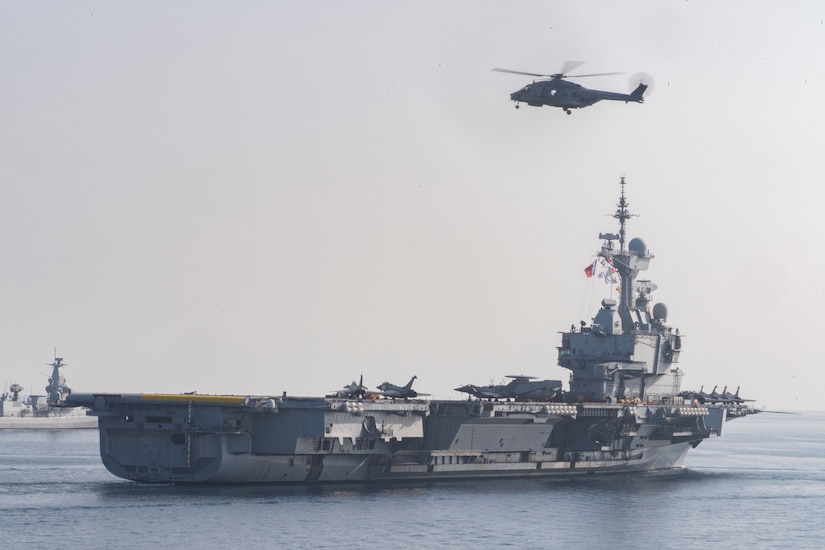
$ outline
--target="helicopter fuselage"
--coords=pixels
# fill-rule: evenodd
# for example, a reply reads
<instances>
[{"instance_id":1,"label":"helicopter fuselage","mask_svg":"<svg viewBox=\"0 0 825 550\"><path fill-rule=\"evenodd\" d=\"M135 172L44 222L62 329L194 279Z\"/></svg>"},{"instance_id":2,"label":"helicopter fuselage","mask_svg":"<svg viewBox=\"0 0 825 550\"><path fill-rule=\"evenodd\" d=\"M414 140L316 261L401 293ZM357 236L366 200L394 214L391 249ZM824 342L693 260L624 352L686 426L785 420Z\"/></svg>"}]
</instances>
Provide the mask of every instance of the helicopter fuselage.
<instances>
[{"instance_id":1,"label":"helicopter fuselage","mask_svg":"<svg viewBox=\"0 0 825 550\"><path fill-rule=\"evenodd\" d=\"M625 94L584 88L583 86L557 78L536 81L511 94L511 100L515 101L517 109L521 102L537 107L546 106L558 107L563 109L570 115L570 109L576 109L590 106L602 100L608 100L643 103L643 94L647 87L645 84L641 84L630 94Z\"/></svg>"}]
</instances>

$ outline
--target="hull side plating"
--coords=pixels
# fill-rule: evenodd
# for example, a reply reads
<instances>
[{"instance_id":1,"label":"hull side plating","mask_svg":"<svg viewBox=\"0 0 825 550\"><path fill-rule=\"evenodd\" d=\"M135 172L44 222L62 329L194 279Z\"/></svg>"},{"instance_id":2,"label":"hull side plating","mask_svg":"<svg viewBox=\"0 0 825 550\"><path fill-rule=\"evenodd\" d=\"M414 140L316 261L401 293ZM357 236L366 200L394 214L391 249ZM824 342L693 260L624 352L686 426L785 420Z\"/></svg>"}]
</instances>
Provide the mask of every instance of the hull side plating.
<instances>
[{"instance_id":1,"label":"hull side plating","mask_svg":"<svg viewBox=\"0 0 825 550\"><path fill-rule=\"evenodd\" d=\"M536 403L465 401L381 401L361 402L333 399L227 397L227 402L192 402L180 397L137 395L76 396L71 398L98 403L93 414L99 416L101 457L106 468L118 477L143 482L236 483L311 483L548 476L648 471L683 468L686 452L704 439L720 435L725 419L748 413L740 407L722 406L708 407L685 403L665 405Z\"/></svg>"}]
</instances>

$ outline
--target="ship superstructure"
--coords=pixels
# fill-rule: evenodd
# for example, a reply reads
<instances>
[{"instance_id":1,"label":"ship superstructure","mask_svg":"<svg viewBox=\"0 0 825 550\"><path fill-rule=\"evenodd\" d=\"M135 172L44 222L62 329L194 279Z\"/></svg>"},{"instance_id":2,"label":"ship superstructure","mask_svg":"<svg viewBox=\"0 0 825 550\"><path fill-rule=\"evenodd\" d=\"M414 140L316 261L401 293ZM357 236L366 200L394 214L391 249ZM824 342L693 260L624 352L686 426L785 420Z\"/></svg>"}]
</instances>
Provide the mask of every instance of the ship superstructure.
<instances>
[{"instance_id":1,"label":"ship superstructure","mask_svg":"<svg viewBox=\"0 0 825 550\"><path fill-rule=\"evenodd\" d=\"M612 402L632 400L667 403L680 392L682 372L677 366L683 338L677 330L667 325L667 308L662 302L650 307L652 293L658 287L649 280L638 279L639 272L647 270L653 256L642 239L634 237L626 244L626 223L631 218L625 193L625 179L621 178L622 191L614 216L619 222L619 233L601 233L598 237L604 241L594 265L602 264L602 275L611 284L619 283L618 291L619 299L604 299L591 325L582 322L580 331L571 326L571 331L562 334L562 344L559 348L559 365L571 371L568 397L577 402L597 401Z\"/></svg>"},{"instance_id":2,"label":"ship superstructure","mask_svg":"<svg viewBox=\"0 0 825 550\"><path fill-rule=\"evenodd\" d=\"M667 325L667 310L661 303L649 308L654 283L637 278L653 258L641 238L625 242L626 224L630 217L623 182L616 216L620 233L599 235L603 243L596 260L619 285L619 300L606 299L592 321L562 334L558 365L570 370L570 389L563 392L560 380L535 381L519 374L511 384L458 387L472 397L466 400L429 400L412 390L413 378L405 387L382 383L378 392L368 392L362 379L327 397L235 396L184 394L69 394L54 402L69 406L87 406L99 420L101 458L109 471L122 478L145 482L214 483L303 483L545 476L662 470L682 467L688 450L708 438L721 435L725 421L757 412L736 394L722 399L710 394L680 391L682 372L677 365L682 345L679 331Z\"/></svg>"}]
</instances>

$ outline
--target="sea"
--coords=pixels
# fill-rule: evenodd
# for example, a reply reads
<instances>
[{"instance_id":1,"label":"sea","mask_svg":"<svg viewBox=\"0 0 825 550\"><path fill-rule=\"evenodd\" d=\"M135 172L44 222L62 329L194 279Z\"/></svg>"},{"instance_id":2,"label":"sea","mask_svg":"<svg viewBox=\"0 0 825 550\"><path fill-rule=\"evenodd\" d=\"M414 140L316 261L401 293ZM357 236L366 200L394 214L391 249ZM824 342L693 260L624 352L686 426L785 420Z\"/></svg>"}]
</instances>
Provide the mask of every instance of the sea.
<instances>
[{"instance_id":1,"label":"sea","mask_svg":"<svg viewBox=\"0 0 825 550\"><path fill-rule=\"evenodd\" d=\"M298 487L145 485L121 480L108 473L99 459L97 430L0 430L0 539L4 548L81 548L85 549L158 548L487 548L687 549L692 548L825 548L825 412L763 413L726 423L722 437L705 441L689 452L685 469L668 473L594 476L573 479L477 481L391 485Z\"/></svg>"}]
</instances>

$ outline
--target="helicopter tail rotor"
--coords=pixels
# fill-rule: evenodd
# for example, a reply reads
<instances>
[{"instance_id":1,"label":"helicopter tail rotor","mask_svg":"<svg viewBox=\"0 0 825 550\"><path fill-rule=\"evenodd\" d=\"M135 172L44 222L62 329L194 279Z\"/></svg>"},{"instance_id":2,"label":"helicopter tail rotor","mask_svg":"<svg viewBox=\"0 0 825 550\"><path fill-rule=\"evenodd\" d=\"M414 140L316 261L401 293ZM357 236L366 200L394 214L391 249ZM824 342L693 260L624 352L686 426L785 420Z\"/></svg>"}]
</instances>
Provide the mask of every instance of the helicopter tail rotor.
<instances>
[{"instance_id":1,"label":"helicopter tail rotor","mask_svg":"<svg viewBox=\"0 0 825 550\"><path fill-rule=\"evenodd\" d=\"M641 84L647 85L647 87L644 93L644 98L648 98L652 93L655 87L655 82L652 76L642 71L631 76L629 80L629 88L631 91L636 89Z\"/></svg>"}]
</instances>

